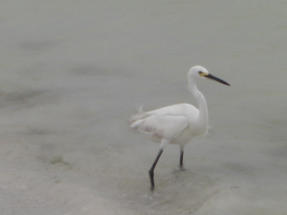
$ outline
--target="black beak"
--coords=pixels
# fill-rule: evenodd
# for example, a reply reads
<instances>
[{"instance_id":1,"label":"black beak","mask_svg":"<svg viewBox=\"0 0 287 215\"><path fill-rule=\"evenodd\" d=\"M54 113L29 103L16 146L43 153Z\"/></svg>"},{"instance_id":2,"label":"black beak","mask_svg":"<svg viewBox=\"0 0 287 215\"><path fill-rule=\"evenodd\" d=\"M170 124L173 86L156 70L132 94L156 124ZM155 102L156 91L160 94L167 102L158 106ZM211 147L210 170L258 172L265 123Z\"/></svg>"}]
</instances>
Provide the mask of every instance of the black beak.
<instances>
[{"instance_id":1,"label":"black beak","mask_svg":"<svg viewBox=\"0 0 287 215\"><path fill-rule=\"evenodd\" d=\"M230 84L223 80L217 77L210 74L206 75L205 77L216 81L226 85L229 86L230 86Z\"/></svg>"}]
</instances>

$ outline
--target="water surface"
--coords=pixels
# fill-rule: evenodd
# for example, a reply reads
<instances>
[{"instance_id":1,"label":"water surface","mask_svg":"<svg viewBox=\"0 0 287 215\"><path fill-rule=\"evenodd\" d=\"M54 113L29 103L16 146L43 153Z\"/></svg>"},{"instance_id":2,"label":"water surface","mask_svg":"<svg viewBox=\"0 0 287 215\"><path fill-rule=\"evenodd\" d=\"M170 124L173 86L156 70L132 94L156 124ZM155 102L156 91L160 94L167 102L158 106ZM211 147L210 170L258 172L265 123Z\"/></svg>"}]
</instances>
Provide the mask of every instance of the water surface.
<instances>
[{"instance_id":1,"label":"water surface","mask_svg":"<svg viewBox=\"0 0 287 215\"><path fill-rule=\"evenodd\" d=\"M129 1L53 1L45 2L30 0L26 1L2 1L0 20L1 35L0 110L1 125L0 173L0 214L137 214L141 215L178 214L286 214L287 182L286 106L286 46L287 26L286 3L282 1L247 1L233 2L225 0L217 1ZM187 146L184 159L186 171L182 172L178 170L179 149L175 146L167 147L156 169L156 190L152 195L149 190L148 170L158 150L158 145L130 131L127 118L141 105L148 109L181 102L195 102L186 89L186 73L189 67L196 64L206 65L210 72L230 82L232 86L228 88L211 81L203 81L198 84L208 100L211 127L208 136L194 140L193 144Z\"/></svg>"}]
</instances>

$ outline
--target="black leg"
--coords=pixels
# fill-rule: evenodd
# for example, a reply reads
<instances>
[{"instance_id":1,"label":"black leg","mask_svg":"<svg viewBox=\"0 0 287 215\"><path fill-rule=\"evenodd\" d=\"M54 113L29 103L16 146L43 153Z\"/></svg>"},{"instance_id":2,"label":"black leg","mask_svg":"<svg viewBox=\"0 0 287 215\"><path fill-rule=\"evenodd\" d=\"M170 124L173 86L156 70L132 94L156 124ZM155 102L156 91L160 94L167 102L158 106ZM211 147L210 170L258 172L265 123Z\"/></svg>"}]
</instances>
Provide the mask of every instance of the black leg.
<instances>
[{"instance_id":1,"label":"black leg","mask_svg":"<svg viewBox=\"0 0 287 215\"><path fill-rule=\"evenodd\" d=\"M151 187L152 192L154 189L154 170L159 159L163 151L163 149L160 149L156 158L154 162L149 171L149 172Z\"/></svg>"},{"instance_id":2,"label":"black leg","mask_svg":"<svg viewBox=\"0 0 287 215\"><path fill-rule=\"evenodd\" d=\"M183 159L184 151L182 147L180 150L180 169L183 170L184 169L183 166Z\"/></svg>"}]
</instances>

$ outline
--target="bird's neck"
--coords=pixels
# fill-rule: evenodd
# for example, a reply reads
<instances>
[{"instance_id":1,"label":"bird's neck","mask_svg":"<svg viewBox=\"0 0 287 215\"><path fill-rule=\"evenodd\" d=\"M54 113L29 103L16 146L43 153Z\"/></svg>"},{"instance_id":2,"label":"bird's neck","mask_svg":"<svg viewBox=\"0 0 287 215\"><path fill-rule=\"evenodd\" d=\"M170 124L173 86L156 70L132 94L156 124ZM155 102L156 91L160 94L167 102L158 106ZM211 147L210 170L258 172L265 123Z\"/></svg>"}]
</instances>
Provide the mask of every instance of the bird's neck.
<instances>
[{"instance_id":1,"label":"bird's neck","mask_svg":"<svg viewBox=\"0 0 287 215\"><path fill-rule=\"evenodd\" d=\"M189 86L189 90L195 98L198 106L199 112L199 117L198 119L200 123L200 125L207 128L208 124L208 112L207 103L205 98L203 94L199 91L195 82L194 79L190 79L188 85Z\"/></svg>"}]
</instances>

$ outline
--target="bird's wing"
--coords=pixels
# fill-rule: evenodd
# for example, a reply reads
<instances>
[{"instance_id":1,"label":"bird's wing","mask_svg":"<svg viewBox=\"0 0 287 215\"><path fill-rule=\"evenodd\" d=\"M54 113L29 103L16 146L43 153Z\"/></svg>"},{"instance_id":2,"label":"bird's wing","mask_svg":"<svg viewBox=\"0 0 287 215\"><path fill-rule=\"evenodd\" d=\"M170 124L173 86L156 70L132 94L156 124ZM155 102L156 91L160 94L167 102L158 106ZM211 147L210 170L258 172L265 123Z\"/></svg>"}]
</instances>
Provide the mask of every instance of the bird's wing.
<instances>
[{"instance_id":1,"label":"bird's wing","mask_svg":"<svg viewBox=\"0 0 287 215\"><path fill-rule=\"evenodd\" d=\"M161 138L171 139L174 138L183 132L184 129L188 127L189 123L188 118L182 115L162 114L153 114L146 117L137 120L131 124L131 127L137 130L142 133L147 134L154 137Z\"/></svg>"},{"instance_id":2,"label":"bird's wing","mask_svg":"<svg viewBox=\"0 0 287 215\"><path fill-rule=\"evenodd\" d=\"M151 115L155 114L172 115L185 115L185 116L193 118L193 117L197 117L198 113L198 109L192 105L190 104L183 103L179 104L176 104L164 107L146 112L146 114L151 114Z\"/></svg>"},{"instance_id":3,"label":"bird's wing","mask_svg":"<svg viewBox=\"0 0 287 215\"><path fill-rule=\"evenodd\" d=\"M132 124L138 120L146 118L153 115L174 115L185 116L191 121L197 118L199 112L197 108L190 104L184 103L180 103L182 104L176 104L160 108L145 112L144 112L141 107L138 112L130 118L130 123Z\"/></svg>"}]
</instances>

